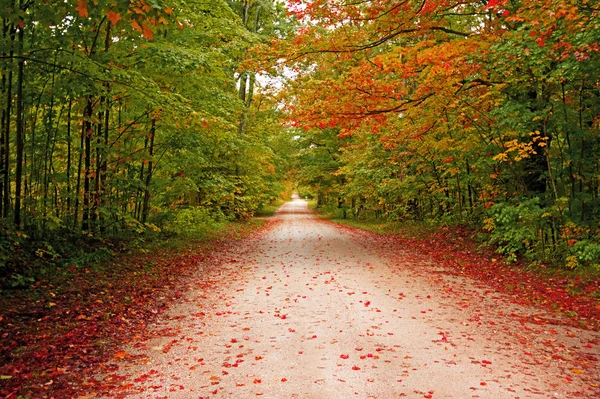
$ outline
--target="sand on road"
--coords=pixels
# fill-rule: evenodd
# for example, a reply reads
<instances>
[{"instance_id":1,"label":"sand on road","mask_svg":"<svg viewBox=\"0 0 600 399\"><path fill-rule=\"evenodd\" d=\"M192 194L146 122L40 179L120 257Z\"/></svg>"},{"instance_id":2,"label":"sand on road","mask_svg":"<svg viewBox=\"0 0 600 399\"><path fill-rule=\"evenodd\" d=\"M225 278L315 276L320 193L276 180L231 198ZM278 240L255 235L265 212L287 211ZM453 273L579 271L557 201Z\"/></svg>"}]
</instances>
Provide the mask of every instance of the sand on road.
<instances>
[{"instance_id":1,"label":"sand on road","mask_svg":"<svg viewBox=\"0 0 600 399\"><path fill-rule=\"evenodd\" d=\"M241 241L226 253L219 255L220 262L205 262L200 265L196 284L155 323L156 338L124 347L129 359L115 360L120 370L97 378L122 378L122 390L113 392L112 397L143 398L403 398L600 398L600 374L596 357L600 347L600 334L556 323L549 325L523 322L522 315L541 311L513 304L506 294L495 292L469 279L447 275L434 264L405 248L387 248L374 234L337 226L330 222L320 220L309 212L305 201L297 198L282 207L269 226L259 234Z\"/></svg>"}]
</instances>

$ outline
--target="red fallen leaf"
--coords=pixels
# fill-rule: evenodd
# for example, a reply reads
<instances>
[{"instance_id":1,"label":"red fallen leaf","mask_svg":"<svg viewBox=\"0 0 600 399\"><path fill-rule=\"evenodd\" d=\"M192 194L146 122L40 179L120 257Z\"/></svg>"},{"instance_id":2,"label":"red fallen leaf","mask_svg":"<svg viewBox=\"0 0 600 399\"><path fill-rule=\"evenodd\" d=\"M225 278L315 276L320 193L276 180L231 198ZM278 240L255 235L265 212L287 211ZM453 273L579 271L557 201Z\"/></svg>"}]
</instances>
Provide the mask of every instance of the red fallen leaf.
<instances>
[{"instance_id":1,"label":"red fallen leaf","mask_svg":"<svg viewBox=\"0 0 600 399\"><path fill-rule=\"evenodd\" d=\"M366 301L364 304L365 307L368 307L369 306L371 302L370 301Z\"/></svg>"},{"instance_id":2,"label":"red fallen leaf","mask_svg":"<svg viewBox=\"0 0 600 399\"><path fill-rule=\"evenodd\" d=\"M355 350L357 351L361 351L364 349L361 347L356 347Z\"/></svg>"},{"instance_id":3,"label":"red fallen leaf","mask_svg":"<svg viewBox=\"0 0 600 399\"><path fill-rule=\"evenodd\" d=\"M149 377L149 375L147 374L143 374L135 379L134 378L134 382L139 383L146 381Z\"/></svg>"},{"instance_id":4,"label":"red fallen leaf","mask_svg":"<svg viewBox=\"0 0 600 399\"><path fill-rule=\"evenodd\" d=\"M488 360L482 360L481 362L484 366L487 365L492 364L492 362Z\"/></svg>"},{"instance_id":5,"label":"red fallen leaf","mask_svg":"<svg viewBox=\"0 0 600 399\"><path fill-rule=\"evenodd\" d=\"M349 357L350 356L346 354L342 354L341 353L340 358L344 359L348 359Z\"/></svg>"},{"instance_id":6,"label":"red fallen leaf","mask_svg":"<svg viewBox=\"0 0 600 399\"><path fill-rule=\"evenodd\" d=\"M233 338L231 339L231 343L236 343L237 341L237 339Z\"/></svg>"},{"instance_id":7,"label":"red fallen leaf","mask_svg":"<svg viewBox=\"0 0 600 399\"><path fill-rule=\"evenodd\" d=\"M373 358L373 354L369 353L368 352L367 357L372 358Z\"/></svg>"},{"instance_id":8,"label":"red fallen leaf","mask_svg":"<svg viewBox=\"0 0 600 399\"><path fill-rule=\"evenodd\" d=\"M481 383L480 381L480 385L482 386L486 386L487 384L487 383L482 381Z\"/></svg>"},{"instance_id":9,"label":"red fallen leaf","mask_svg":"<svg viewBox=\"0 0 600 399\"><path fill-rule=\"evenodd\" d=\"M259 379L255 378L253 382L254 384L258 384L262 382L261 379Z\"/></svg>"},{"instance_id":10,"label":"red fallen leaf","mask_svg":"<svg viewBox=\"0 0 600 399\"><path fill-rule=\"evenodd\" d=\"M361 368L355 365L352 367L352 370L360 370Z\"/></svg>"},{"instance_id":11,"label":"red fallen leaf","mask_svg":"<svg viewBox=\"0 0 600 399\"><path fill-rule=\"evenodd\" d=\"M286 379L285 377L281 379L281 382L287 382L287 377Z\"/></svg>"},{"instance_id":12,"label":"red fallen leaf","mask_svg":"<svg viewBox=\"0 0 600 399\"><path fill-rule=\"evenodd\" d=\"M288 316L284 314L283 316L282 314L280 318L282 319L286 319L287 317Z\"/></svg>"}]
</instances>

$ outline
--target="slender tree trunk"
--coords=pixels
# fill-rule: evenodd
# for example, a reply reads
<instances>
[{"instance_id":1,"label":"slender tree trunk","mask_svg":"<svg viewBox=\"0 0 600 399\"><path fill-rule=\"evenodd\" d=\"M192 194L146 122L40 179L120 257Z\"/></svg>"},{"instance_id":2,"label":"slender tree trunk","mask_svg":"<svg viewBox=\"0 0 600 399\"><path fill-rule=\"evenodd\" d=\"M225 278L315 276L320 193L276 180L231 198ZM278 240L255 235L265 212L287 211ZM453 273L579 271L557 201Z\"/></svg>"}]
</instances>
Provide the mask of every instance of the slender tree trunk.
<instances>
[{"instance_id":1,"label":"slender tree trunk","mask_svg":"<svg viewBox=\"0 0 600 399\"><path fill-rule=\"evenodd\" d=\"M82 230L88 232L90 231L90 223L89 219L90 215L91 189L91 160L92 152L91 145L93 133L91 117L92 118L93 113L93 101L91 96L88 96L87 100L87 104L84 111L84 123L83 121L84 131L84 177L83 204L82 217Z\"/></svg>"},{"instance_id":2,"label":"slender tree trunk","mask_svg":"<svg viewBox=\"0 0 600 399\"><path fill-rule=\"evenodd\" d=\"M1 178L3 183L2 192L2 197L3 201L1 205L1 213L4 218L8 218L10 213L11 199L10 168L10 133L12 106L13 101L12 97L13 77L12 67L13 63L12 58L14 54L13 44L15 41L16 31L14 23L9 23L9 20L4 20L3 33L3 37L9 45L9 49L8 73L3 73L3 93L6 93L6 106L4 110L4 117L2 121L2 135L4 143L3 149L4 155L1 160L2 164L2 174ZM15 8L15 1L13 0L11 6Z\"/></svg>"},{"instance_id":3,"label":"slender tree trunk","mask_svg":"<svg viewBox=\"0 0 600 399\"><path fill-rule=\"evenodd\" d=\"M73 227L76 232L79 221L79 217L78 217L80 198L81 178L83 159L84 150L85 134L85 122L81 130L80 141L79 154L77 174L77 178L75 194L74 214Z\"/></svg>"},{"instance_id":4,"label":"slender tree trunk","mask_svg":"<svg viewBox=\"0 0 600 399\"><path fill-rule=\"evenodd\" d=\"M145 185L144 198L142 214L142 223L146 223L149 214L150 202L150 191L149 189L151 182L153 170L153 160L152 158L154 154L154 143L156 131L156 119L152 118L152 124L150 134L150 142L148 151L149 155L148 169L146 174Z\"/></svg>"},{"instance_id":5,"label":"slender tree trunk","mask_svg":"<svg viewBox=\"0 0 600 399\"><path fill-rule=\"evenodd\" d=\"M47 203L49 195L49 181L50 169L52 166L51 160L53 155L50 147L54 142L52 133L53 129L54 96L55 77L54 70L52 74L52 79L49 109L48 107L46 122L46 140L43 159L43 174L42 185L43 197L42 202L43 218L42 232L46 231L46 219L48 212L47 208L48 204ZM57 122L57 129L60 119L60 115ZM32 147L36 144L32 143ZM61 113L62 115L62 108Z\"/></svg>"},{"instance_id":6,"label":"slender tree trunk","mask_svg":"<svg viewBox=\"0 0 600 399\"><path fill-rule=\"evenodd\" d=\"M71 118L72 104L72 100L69 98L67 113L67 125L66 129L67 145L67 154L66 177L66 209L65 211L67 214L71 212L71 201L72 197L71 186L71 173L72 153L71 130Z\"/></svg>"},{"instance_id":7,"label":"slender tree trunk","mask_svg":"<svg viewBox=\"0 0 600 399\"><path fill-rule=\"evenodd\" d=\"M11 70L8 74L6 96L7 102L4 121L4 128L2 134L5 144L3 148L4 150L4 156L2 160L3 172L2 176L3 184L3 197L2 214L5 219L9 217L11 201L10 172L10 124L12 108L12 84L13 74Z\"/></svg>"},{"instance_id":8,"label":"slender tree trunk","mask_svg":"<svg viewBox=\"0 0 600 399\"><path fill-rule=\"evenodd\" d=\"M470 179L471 170L470 165L468 159L466 159L466 160L467 183L469 206L469 210L472 211L473 209L473 201L474 191L471 184L471 177Z\"/></svg>"},{"instance_id":9,"label":"slender tree trunk","mask_svg":"<svg viewBox=\"0 0 600 399\"><path fill-rule=\"evenodd\" d=\"M104 132L102 150L102 159L98 169L98 195L103 201L107 200L104 197L106 193L105 188L105 184L107 177L108 148L109 138L110 105L110 101L107 96L105 100L106 108L104 112L104 122L103 120ZM101 232L105 231L104 224L106 223L100 220L101 228Z\"/></svg>"},{"instance_id":10,"label":"slender tree trunk","mask_svg":"<svg viewBox=\"0 0 600 399\"><path fill-rule=\"evenodd\" d=\"M24 74L24 61L23 57L24 47L24 27L20 27L18 34L18 55L22 57L18 60L16 103L16 158L15 181L15 195L14 218L14 225L20 229L22 220L21 213L21 201L23 177L23 162L24 140L25 131L24 128L24 100L23 96ZM21 0L20 4L21 10L23 7L23 0Z\"/></svg>"},{"instance_id":11,"label":"slender tree trunk","mask_svg":"<svg viewBox=\"0 0 600 399\"><path fill-rule=\"evenodd\" d=\"M103 129L103 123L99 123L96 127L96 136L95 140L96 144L95 152L94 175L94 187L91 196L90 217L91 221L94 226L98 225L99 215L99 206L101 205L100 190L100 168L102 155L101 152L101 144L103 135L102 131ZM98 121L103 121L104 117L102 109L98 114ZM105 97L100 97L100 107L103 108Z\"/></svg>"},{"instance_id":12,"label":"slender tree trunk","mask_svg":"<svg viewBox=\"0 0 600 399\"><path fill-rule=\"evenodd\" d=\"M136 200L134 212L134 216L137 220L141 220L142 207L143 203L142 189L138 188L136 192ZM145 180L145 167L146 161L142 161L139 174L139 178L142 185ZM144 150L148 150L149 139L147 135L144 144Z\"/></svg>"},{"instance_id":13,"label":"slender tree trunk","mask_svg":"<svg viewBox=\"0 0 600 399\"><path fill-rule=\"evenodd\" d=\"M108 141L109 115L109 100L107 96L103 95L100 100L101 111L99 113L99 118L96 143L97 143L96 154L95 174L94 197L92 216L93 221L100 226L100 231L104 232L104 225L99 211L103 201L103 183L104 173L103 169L105 168L107 153L107 146L105 145ZM108 53L111 43L111 23L106 24L105 46L104 51ZM110 85L104 84L107 94L110 90Z\"/></svg>"},{"instance_id":14,"label":"slender tree trunk","mask_svg":"<svg viewBox=\"0 0 600 399\"><path fill-rule=\"evenodd\" d=\"M62 115L64 111L64 104L61 109L57 118L56 124L56 128L53 135L49 155L49 164L48 173L46 177L46 183L45 192L49 192L51 180L49 176L55 172L54 161L55 157L54 155L58 138L58 134L60 126L60 120L62 119ZM59 217L60 213L60 209L58 207L58 192L56 182L53 183L54 189L54 198L53 205L56 217Z\"/></svg>"}]
</instances>

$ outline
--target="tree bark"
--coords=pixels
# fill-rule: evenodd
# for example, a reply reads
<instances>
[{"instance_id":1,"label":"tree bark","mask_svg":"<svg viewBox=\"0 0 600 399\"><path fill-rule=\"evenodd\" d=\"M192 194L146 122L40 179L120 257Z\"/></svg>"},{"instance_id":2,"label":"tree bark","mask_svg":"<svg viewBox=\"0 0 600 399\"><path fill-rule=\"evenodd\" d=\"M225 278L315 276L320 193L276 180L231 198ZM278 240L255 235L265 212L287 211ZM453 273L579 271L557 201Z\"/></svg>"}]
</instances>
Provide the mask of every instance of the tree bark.
<instances>
[{"instance_id":1,"label":"tree bark","mask_svg":"<svg viewBox=\"0 0 600 399\"><path fill-rule=\"evenodd\" d=\"M150 142L148 151L149 155L148 169L146 174L145 185L144 198L142 214L142 223L146 223L149 214L150 204L150 191L149 189L151 182L153 171L153 160L152 158L154 154L154 143L156 131L156 119L152 119L152 125L150 133Z\"/></svg>"},{"instance_id":2,"label":"tree bark","mask_svg":"<svg viewBox=\"0 0 600 399\"><path fill-rule=\"evenodd\" d=\"M24 96L23 92L24 78L24 58L22 57L24 49L24 27L20 27L18 34L18 49L17 53L20 57L18 63L17 77L16 108L16 149L15 190L14 223L17 228L20 228L22 220L21 213L21 202L23 175L23 162L24 140L25 131L24 128ZM20 0L20 6L22 10L23 5L23 0Z\"/></svg>"}]
</instances>

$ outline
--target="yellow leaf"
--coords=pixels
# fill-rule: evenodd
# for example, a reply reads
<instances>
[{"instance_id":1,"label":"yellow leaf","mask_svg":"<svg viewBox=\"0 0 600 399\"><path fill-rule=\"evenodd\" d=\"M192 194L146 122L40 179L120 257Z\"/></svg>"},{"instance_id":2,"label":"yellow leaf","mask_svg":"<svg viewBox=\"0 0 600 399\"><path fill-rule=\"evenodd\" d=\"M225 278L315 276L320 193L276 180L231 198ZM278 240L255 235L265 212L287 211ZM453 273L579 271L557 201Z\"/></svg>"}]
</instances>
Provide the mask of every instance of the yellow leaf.
<instances>
[{"instance_id":1,"label":"yellow leaf","mask_svg":"<svg viewBox=\"0 0 600 399\"><path fill-rule=\"evenodd\" d=\"M584 371L580 369L572 369L571 372L573 372L575 374L584 374Z\"/></svg>"}]
</instances>

